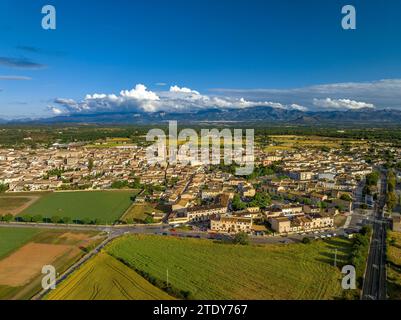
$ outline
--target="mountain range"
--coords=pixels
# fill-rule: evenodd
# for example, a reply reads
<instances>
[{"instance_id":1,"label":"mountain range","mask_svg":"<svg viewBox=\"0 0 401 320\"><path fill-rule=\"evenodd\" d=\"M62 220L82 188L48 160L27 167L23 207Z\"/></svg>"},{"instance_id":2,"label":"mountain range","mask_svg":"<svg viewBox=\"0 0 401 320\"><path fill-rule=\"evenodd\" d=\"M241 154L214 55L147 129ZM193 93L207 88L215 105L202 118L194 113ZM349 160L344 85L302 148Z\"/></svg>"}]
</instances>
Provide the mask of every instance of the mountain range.
<instances>
[{"instance_id":1,"label":"mountain range","mask_svg":"<svg viewBox=\"0 0 401 320\"><path fill-rule=\"evenodd\" d=\"M61 115L48 118L36 119L24 119L10 121L0 120L0 123L19 124L50 124L63 123L114 124L147 124L160 123L172 120L176 120L180 123L216 122L225 123L235 122L244 123L271 123L294 124L308 125L329 124L401 124L401 111L393 109L375 109L367 108L355 110L337 111L308 111L292 110L262 106L239 109L208 109L191 112L156 112L152 113L140 112L113 112L90 114L77 114Z\"/></svg>"}]
</instances>

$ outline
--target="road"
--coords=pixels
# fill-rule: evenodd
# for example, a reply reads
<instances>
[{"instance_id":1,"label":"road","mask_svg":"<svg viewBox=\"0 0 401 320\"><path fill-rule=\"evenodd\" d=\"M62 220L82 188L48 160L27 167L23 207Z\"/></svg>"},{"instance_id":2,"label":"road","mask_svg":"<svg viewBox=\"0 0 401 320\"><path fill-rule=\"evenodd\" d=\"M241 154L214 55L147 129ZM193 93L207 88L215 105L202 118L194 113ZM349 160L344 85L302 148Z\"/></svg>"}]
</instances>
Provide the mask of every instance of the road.
<instances>
[{"instance_id":1,"label":"road","mask_svg":"<svg viewBox=\"0 0 401 320\"><path fill-rule=\"evenodd\" d=\"M362 295L362 300L384 300L387 298L386 291L386 221L383 215L383 208L385 204L386 185L386 175L382 173L380 185L380 195L375 206L375 218L373 222L373 230L366 270L363 286Z\"/></svg>"},{"instance_id":2,"label":"road","mask_svg":"<svg viewBox=\"0 0 401 320\"><path fill-rule=\"evenodd\" d=\"M71 224L67 225L59 224L29 223L12 222L8 223L0 223L0 227L29 228L34 228L60 230L87 231L107 232L110 238L115 238L127 234L154 234L162 236L190 237L194 238L211 239L218 240L231 239L233 236L221 234L214 234L204 231L198 231L186 230L178 228L172 228L171 225L165 224L143 225L115 225L105 226L79 225ZM250 236L250 242L257 244L267 244L290 243L300 242L305 237L310 237L312 240L323 235L325 236L335 234L339 236L344 235L345 230L342 228L339 229L323 231L316 234L311 232L303 234L293 234L284 236Z\"/></svg>"}]
</instances>

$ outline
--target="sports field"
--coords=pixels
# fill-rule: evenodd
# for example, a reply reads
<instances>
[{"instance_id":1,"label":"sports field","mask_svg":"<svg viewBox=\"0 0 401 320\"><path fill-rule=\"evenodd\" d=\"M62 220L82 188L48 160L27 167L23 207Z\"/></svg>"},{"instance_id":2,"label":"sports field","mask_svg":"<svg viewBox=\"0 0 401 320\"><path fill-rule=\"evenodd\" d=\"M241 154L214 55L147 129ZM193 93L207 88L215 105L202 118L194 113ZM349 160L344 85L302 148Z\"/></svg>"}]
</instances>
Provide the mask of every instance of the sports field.
<instances>
[{"instance_id":1,"label":"sports field","mask_svg":"<svg viewBox=\"0 0 401 320\"><path fill-rule=\"evenodd\" d=\"M134 271L106 253L101 253L89 261L82 267L58 286L56 290L51 292L46 298L52 300L153 300L166 300L173 299L169 295L148 282Z\"/></svg>"},{"instance_id":2,"label":"sports field","mask_svg":"<svg viewBox=\"0 0 401 320\"><path fill-rule=\"evenodd\" d=\"M133 195L133 191L88 191L66 192L57 192L46 194L31 206L24 210L20 215L42 215L43 217L50 218L54 216L62 217L69 217L72 221L76 220L81 221L87 219L93 220L97 219L99 223L112 223L119 219L122 214L128 209L132 202L129 196Z\"/></svg>"},{"instance_id":3,"label":"sports field","mask_svg":"<svg viewBox=\"0 0 401 320\"><path fill-rule=\"evenodd\" d=\"M240 246L215 243L209 240L189 239L143 235L130 235L116 240L105 248L107 252L139 272L148 275L161 281L166 280L166 270L168 269L169 281L174 289L190 292L190 298L197 299L334 299L342 296L340 267L345 263L348 258L351 241L343 239L333 239L325 241L315 241L310 244L268 245L264 246ZM337 267L334 266L334 249L338 249L337 260Z\"/></svg>"}]
</instances>

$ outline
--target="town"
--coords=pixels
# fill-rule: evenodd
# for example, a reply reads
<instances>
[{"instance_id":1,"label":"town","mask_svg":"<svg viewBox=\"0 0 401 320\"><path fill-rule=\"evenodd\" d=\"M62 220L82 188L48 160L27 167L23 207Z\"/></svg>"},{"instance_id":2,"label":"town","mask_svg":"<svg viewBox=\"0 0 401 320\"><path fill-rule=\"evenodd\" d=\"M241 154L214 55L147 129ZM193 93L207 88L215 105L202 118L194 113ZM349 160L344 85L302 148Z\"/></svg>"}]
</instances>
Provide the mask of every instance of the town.
<instances>
[{"instance_id":1,"label":"town","mask_svg":"<svg viewBox=\"0 0 401 320\"><path fill-rule=\"evenodd\" d=\"M89 190L132 189L139 190L133 199L135 204L162 205L163 210L151 210L152 222L166 222L174 226L189 225L198 230L232 234L243 232L254 235L266 235L314 232L321 230L332 230L349 222L355 206L367 209L373 206L373 194L366 191L366 178L384 161L379 157L374 162L365 160L371 156L372 146L367 143L356 143L346 148L325 148L307 147L285 150L271 144L269 153L258 145L255 150L255 170L250 176L235 176L235 165L203 165L197 162L186 165L176 164L172 166L167 162L152 165L147 162L145 147L132 144L129 139L116 138L97 141L91 144L79 143L62 144L54 143L48 148L0 149L0 181L8 193ZM381 143L380 152L392 149L396 157L401 158L401 151ZM131 223L136 221L120 219L115 223Z\"/></svg>"}]
</instances>

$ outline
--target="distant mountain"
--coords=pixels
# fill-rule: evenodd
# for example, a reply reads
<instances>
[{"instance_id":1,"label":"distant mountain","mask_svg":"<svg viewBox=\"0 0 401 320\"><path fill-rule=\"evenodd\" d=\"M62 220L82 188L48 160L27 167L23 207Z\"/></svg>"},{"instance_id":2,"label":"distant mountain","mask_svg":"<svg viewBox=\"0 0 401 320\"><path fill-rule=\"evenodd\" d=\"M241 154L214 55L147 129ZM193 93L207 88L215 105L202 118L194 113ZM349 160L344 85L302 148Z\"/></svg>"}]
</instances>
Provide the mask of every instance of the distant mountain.
<instances>
[{"instance_id":1,"label":"distant mountain","mask_svg":"<svg viewBox=\"0 0 401 320\"><path fill-rule=\"evenodd\" d=\"M182 123L215 122L277 123L300 124L310 125L328 123L365 124L363 123L378 124L388 123L395 124L401 124L401 111L392 109L367 109L339 111L310 111L306 112L298 110L289 110L263 106L240 109L209 109L192 112L171 113L163 112L148 113L142 112L135 112L129 113L125 112L88 114L75 114L58 116L36 120L29 121L25 120L13 121L13 123L37 123L44 124L67 123L85 123L108 124L148 124L165 122L169 120L176 120Z\"/></svg>"}]
</instances>

